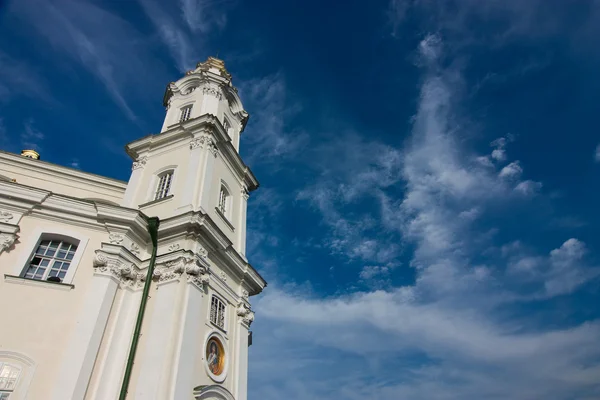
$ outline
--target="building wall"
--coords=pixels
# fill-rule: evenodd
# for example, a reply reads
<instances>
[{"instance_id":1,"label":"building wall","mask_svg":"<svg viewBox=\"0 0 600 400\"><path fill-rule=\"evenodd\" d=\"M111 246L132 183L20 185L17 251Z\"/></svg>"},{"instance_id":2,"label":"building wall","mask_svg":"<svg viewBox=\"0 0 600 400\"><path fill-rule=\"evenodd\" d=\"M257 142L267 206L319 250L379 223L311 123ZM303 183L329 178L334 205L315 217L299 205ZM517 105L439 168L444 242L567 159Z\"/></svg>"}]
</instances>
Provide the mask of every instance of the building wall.
<instances>
[{"instance_id":1,"label":"building wall","mask_svg":"<svg viewBox=\"0 0 600 400\"><path fill-rule=\"evenodd\" d=\"M9 328L0 329L0 339L1 349L25 354L35 362L35 374L27 391L28 399L46 398L57 378L58 368L65 348L69 347L68 338L78 322L75 317L79 315L85 294L93 275L92 260L94 256L94 251L106 237L106 233L96 230L25 216L20 222L20 239L13 248L0 254L0 304L10 304L19 306L3 307L2 316L2 325ZM4 275L19 275L25 267L38 241L38 232L47 232L67 234L71 232L78 237L88 239L74 275L72 283L75 288L36 281L20 281L12 280ZM26 388L20 388L14 393L17 398L26 393L18 393Z\"/></svg>"},{"instance_id":2,"label":"building wall","mask_svg":"<svg viewBox=\"0 0 600 400\"><path fill-rule=\"evenodd\" d=\"M102 200L116 204L120 204L126 188L126 182L120 181L83 172L78 170L27 158L11 153L0 152L0 175L23 185L51 191L55 193L83 199Z\"/></svg>"}]
</instances>

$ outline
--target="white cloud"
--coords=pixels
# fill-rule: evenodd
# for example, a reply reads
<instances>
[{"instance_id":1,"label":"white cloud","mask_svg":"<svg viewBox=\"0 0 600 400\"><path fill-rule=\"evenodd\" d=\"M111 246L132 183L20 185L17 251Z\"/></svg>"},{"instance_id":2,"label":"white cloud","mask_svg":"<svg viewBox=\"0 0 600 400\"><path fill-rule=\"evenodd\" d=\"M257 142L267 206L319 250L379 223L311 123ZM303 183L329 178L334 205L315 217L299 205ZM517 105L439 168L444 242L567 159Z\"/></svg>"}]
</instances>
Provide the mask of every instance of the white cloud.
<instances>
[{"instance_id":1,"label":"white cloud","mask_svg":"<svg viewBox=\"0 0 600 400\"><path fill-rule=\"evenodd\" d=\"M389 275L390 272L390 268L386 266L366 266L361 270L359 275L361 279L365 280L369 280L371 279Z\"/></svg>"},{"instance_id":2,"label":"white cloud","mask_svg":"<svg viewBox=\"0 0 600 400\"><path fill-rule=\"evenodd\" d=\"M209 31L214 24L219 28L223 28L226 23L226 14L222 11L225 9L226 3L222 2L215 2L208 0L179 0L182 18L193 32L201 32L205 33Z\"/></svg>"},{"instance_id":3,"label":"white cloud","mask_svg":"<svg viewBox=\"0 0 600 400\"><path fill-rule=\"evenodd\" d=\"M499 177L507 179L518 179L521 175L523 171L519 163L519 161L514 161L509 164L503 168L502 169L499 174Z\"/></svg>"},{"instance_id":4,"label":"white cloud","mask_svg":"<svg viewBox=\"0 0 600 400\"><path fill-rule=\"evenodd\" d=\"M600 144L596 147L595 154L594 158L596 162L600 162Z\"/></svg>"},{"instance_id":5,"label":"white cloud","mask_svg":"<svg viewBox=\"0 0 600 400\"><path fill-rule=\"evenodd\" d=\"M519 182L515 188L515 192L516 191L522 194L522 195L529 196L536 194L541 190L542 186L543 186L541 182L537 182L530 180Z\"/></svg>"}]
</instances>

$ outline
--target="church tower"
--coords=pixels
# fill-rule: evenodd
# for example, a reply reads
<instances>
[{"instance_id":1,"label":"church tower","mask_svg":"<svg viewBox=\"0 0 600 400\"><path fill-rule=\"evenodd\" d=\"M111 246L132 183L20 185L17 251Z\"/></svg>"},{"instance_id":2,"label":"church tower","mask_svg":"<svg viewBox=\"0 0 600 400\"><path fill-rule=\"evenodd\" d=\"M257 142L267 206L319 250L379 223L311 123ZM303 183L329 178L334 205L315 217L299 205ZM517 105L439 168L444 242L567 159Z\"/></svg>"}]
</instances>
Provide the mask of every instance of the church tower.
<instances>
[{"instance_id":1,"label":"church tower","mask_svg":"<svg viewBox=\"0 0 600 400\"><path fill-rule=\"evenodd\" d=\"M131 176L122 201L122 207L136 208L148 216L160 218L156 267L128 391L127 398L150 400L213 399L246 400L247 386L249 329L254 317L248 297L260 293L266 283L247 261L245 254L246 240L246 212L249 193L258 187L258 181L239 155L240 136L249 118L222 60L210 57L177 81L168 85L163 100L166 116L160 133L144 137L127 145L125 150L134 159ZM124 308L106 327L117 332L101 351L107 352L107 362L96 366L92 378L99 397L108 399L111 392L105 385L115 367L120 371L127 342L132 337L133 323L130 315L138 302L139 292L131 291L122 293ZM110 246L97 251L97 257L115 257ZM121 324L120 318L126 319L129 324ZM145 273L142 265L139 274Z\"/></svg>"}]
</instances>

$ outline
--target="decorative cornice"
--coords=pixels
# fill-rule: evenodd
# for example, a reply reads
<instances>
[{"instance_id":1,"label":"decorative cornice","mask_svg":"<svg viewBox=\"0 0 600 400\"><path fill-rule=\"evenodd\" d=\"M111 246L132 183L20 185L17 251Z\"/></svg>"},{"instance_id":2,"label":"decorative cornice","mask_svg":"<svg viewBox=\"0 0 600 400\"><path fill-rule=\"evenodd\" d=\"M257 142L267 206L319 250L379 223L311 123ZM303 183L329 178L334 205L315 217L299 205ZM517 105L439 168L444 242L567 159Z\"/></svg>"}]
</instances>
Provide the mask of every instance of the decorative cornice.
<instances>
[{"instance_id":1,"label":"decorative cornice","mask_svg":"<svg viewBox=\"0 0 600 400\"><path fill-rule=\"evenodd\" d=\"M148 160L148 158L146 157L141 157L134 161L132 166L132 170L135 170L140 168L144 168Z\"/></svg>"},{"instance_id":2,"label":"decorative cornice","mask_svg":"<svg viewBox=\"0 0 600 400\"><path fill-rule=\"evenodd\" d=\"M6 250L8 250L14 243L17 237L17 235L13 233L0 233L0 254Z\"/></svg>"}]
</instances>

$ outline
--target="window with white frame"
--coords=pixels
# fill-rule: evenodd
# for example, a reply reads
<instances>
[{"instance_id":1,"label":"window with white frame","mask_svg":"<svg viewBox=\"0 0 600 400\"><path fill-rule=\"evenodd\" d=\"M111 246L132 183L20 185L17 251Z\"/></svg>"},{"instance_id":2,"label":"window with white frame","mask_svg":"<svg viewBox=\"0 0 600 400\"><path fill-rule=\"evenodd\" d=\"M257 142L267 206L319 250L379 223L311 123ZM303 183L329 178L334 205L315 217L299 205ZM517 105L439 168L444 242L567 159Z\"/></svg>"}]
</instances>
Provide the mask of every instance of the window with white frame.
<instances>
[{"instance_id":1,"label":"window with white frame","mask_svg":"<svg viewBox=\"0 0 600 400\"><path fill-rule=\"evenodd\" d=\"M191 114L192 106L193 105L189 105L182 108L181 109L180 117L179 122L183 122L189 119Z\"/></svg>"},{"instance_id":2,"label":"window with white frame","mask_svg":"<svg viewBox=\"0 0 600 400\"><path fill-rule=\"evenodd\" d=\"M11 394L14 390L18 382L19 377L21 373L21 369L14 365L8 363L0 362L0 400L9 400Z\"/></svg>"},{"instance_id":3,"label":"window with white frame","mask_svg":"<svg viewBox=\"0 0 600 400\"><path fill-rule=\"evenodd\" d=\"M221 185L219 197L218 209L224 216L228 217L228 214L230 210L230 195L228 191L224 185Z\"/></svg>"},{"instance_id":4,"label":"window with white frame","mask_svg":"<svg viewBox=\"0 0 600 400\"><path fill-rule=\"evenodd\" d=\"M155 193L154 200L159 200L169 196L173 177L174 170L170 170L162 173L158 177L158 181Z\"/></svg>"},{"instance_id":5,"label":"window with white frame","mask_svg":"<svg viewBox=\"0 0 600 400\"><path fill-rule=\"evenodd\" d=\"M42 240L37 247L35 252L29 261L27 266L22 274L22 277L39 280L56 280L63 281L72 262L74 256L77 249L77 245L76 241L63 240L59 239L53 239L49 240Z\"/></svg>"},{"instance_id":6,"label":"window with white frame","mask_svg":"<svg viewBox=\"0 0 600 400\"><path fill-rule=\"evenodd\" d=\"M213 295L211 301L210 317L210 321L218 327L225 330L225 306L224 302L217 297Z\"/></svg>"}]
</instances>

